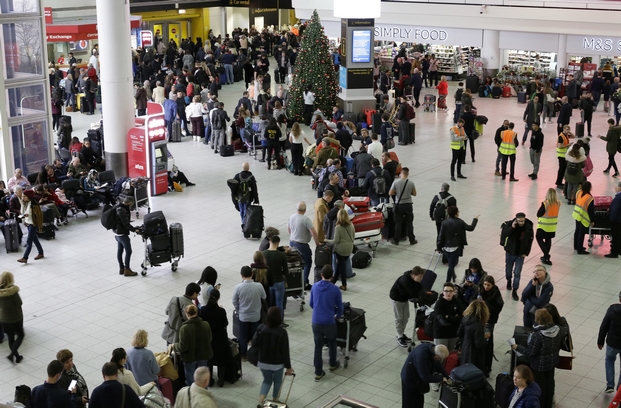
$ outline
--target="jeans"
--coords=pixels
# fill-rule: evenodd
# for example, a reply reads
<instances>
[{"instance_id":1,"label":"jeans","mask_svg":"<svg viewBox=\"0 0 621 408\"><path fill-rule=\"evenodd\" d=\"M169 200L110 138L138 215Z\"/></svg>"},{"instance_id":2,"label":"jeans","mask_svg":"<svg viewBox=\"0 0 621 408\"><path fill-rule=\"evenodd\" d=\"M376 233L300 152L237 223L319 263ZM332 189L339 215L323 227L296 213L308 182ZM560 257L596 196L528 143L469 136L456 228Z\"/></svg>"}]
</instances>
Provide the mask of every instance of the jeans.
<instances>
[{"instance_id":1,"label":"jeans","mask_svg":"<svg viewBox=\"0 0 621 408\"><path fill-rule=\"evenodd\" d=\"M342 286L347 286L347 279L348 269L351 269L351 260L349 256L344 256L337 254L335 251L333 254L333 261L336 265L336 268L334 268L334 272L333 280L336 282L340 277Z\"/></svg>"},{"instance_id":2,"label":"jeans","mask_svg":"<svg viewBox=\"0 0 621 408\"><path fill-rule=\"evenodd\" d=\"M219 152L219 150L222 146L226 144L226 137L225 130L223 129L212 129L212 144L215 148L215 152Z\"/></svg>"},{"instance_id":3,"label":"jeans","mask_svg":"<svg viewBox=\"0 0 621 408\"><path fill-rule=\"evenodd\" d=\"M409 320L410 316L409 302L399 302L394 300L392 301L395 320L395 326L398 338L402 338L404 334L407 324Z\"/></svg>"},{"instance_id":4,"label":"jeans","mask_svg":"<svg viewBox=\"0 0 621 408\"><path fill-rule=\"evenodd\" d=\"M284 317L284 305L285 285L284 281L280 282L274 282L272 286L270 286L269 290L270 294L270 298L272 301L272 305L278 307L281 312L281 317Z\"/></svg>"},{"instance_id":5,"label":"jeans","mask_svg":"<svg viewBox=\"0 0 621 408\"><path fill-rule=\"evenodd\" d=\"M232 64L224 64L225 73L226 73L227 84L233 84L234 82L234 75L233 68Z\"/></svg>"},{"instance_id":6,"label":"jeans","mask_svg":"<svg viewBox=\"0 0 621 408\"><path fill-rule=\"evenodd\" d=\"M540 164L541 152L537 153L532 147L529 151L530 155L530 160L533 165L533 174L536 175L538 174Z\"/></svg>"},{"instance_id":7,"label":"jeans","mask_svg":"<svg viewBox=\"0 0 621 408\"><path fill-rule=\"evenodd\" d=\"M184 362L184 366L185 380L187 386L191 386L194 381L194 373L198 367L208 367L208 360L200 360L192 362Z\"/></svg>"},{"instance_id":8,"label":"jeans","mask_svg":"<svg viewBox=\"0 0 621 408\"><path fill-rule=\"evenodd\" d=\"M337 328L336 324L330 324L326 325L318 324L312 324L312 327L314 339L314 359L315 375L321 375L323 371L323 367L322 350L325 343L327 343L329 351L329 365L333 367L337 365L337 347L336 343L337 333Z\"/></svg>"},{"instance_id":9,"label":"jeans","mask_svg":"<svg viewBox=\"0 0 621 408\"><path fill-rule=\"evenodd\" d=\"M402 226L405 220L407 233L410 243L414 243L415 239L413 223L414 216L412 206L412 204L397 204L396 207L394 216L395 228L395 235L394 239L395 243L398 243L401 236L401 232Z\"/></svg>"},{"instance_id":10,"label":"jeans","mask_svg":"<svg viewBox=\"0 0 621 408\"><path fill-rule=\"evenodd\" d=\"M606 388L611 388L616 390L615 383L615 369L614 367L616 360L618 354L621 354L621 349L613 348L606 344L605 370L606 374ZM619 378L617 384L621 386L621 371L620 369Z\"/></svg>"},{"instance_id":11,"label":"jeans","mask_svg":"<svg viewBox=\"0 0 621 408\"><path fill-rule=\"evenodd\" d=\"M238 205L241 219L242 225L244 222L248 205L248 203L246 203L238 202Z\"/></svg>"},{"instance_id":12,"label":"jeans","mask_svg":"<svg viewBox=\"0 0 621 408\"><path fill-rule=\"evenodd\" d=\"M452 252L448 252L443 250L443 254L445 255L448 260L448 264L447 277L446 282L455 281L457 277L455 272L455 268L458 262L459 262L459 258L461 254L461 250L459 248Z\"/></svg>"},{"instance_id":13,"label":"jeans","mask_svg":"<svg viewBox=\"0 0 621 408\"><path fill-rule=\"evenodd\" d=\"M66 95L66 101L65 106L72 106L72 108L75 104L74 98L74 94L72 93L67 92Z\"/></svg>"},{"instance_id":14,"label":"jeans","mask_svg":"<svg viewBox=\"0 0 621 408\"><path fill-rule=\"evenodd\" d=\"M260 321L254 322L245 322L240 320L239 323L240 332L239 339L239 351L242 357L245 357L247 352L247 347L248 343L253 337L255 333L261 322Z\"/></svg>"},{"instance_id":15,"label":"jeans","mask_svg":"<svg viewBox=\"0 0 621 408\"><path fill-rule=\"evenodd\" d=\"M283 374L284 368L280 368L279 370L269 370L261 368L261 371L263 375L263 381L260 390L260 396L267 396L268 393L273 382L274 386L272 396L273 394L273 399L278 399L283 380Z\"/></svg>"},{"instance_id":16,"label":"jeans","mask_svg":"<svg viewBox=\"0 0 621 408\"><path fill-rule=\"evenodd\" d=\"M520 278L523 265L525 258L519 255L514 255L506 252L505 260L506 264L505 267L505 271L507 282L511 282L513 273L513 290L517 290L519 287ZM515 269L513 268L515 264Z\"/></svg>"},{"instance_id":17,"label":"jeans","mask_svg":"<svg viewBox=\"0 0 621 408\"><path fill-rule=\"evenodd\" d=\"M309 274L312 264L312 252L308 243L302 243L294 241L290 241L290 246L294 247L298 249L303 259L304 263L304 283L307 284L309 283Z\"/></svg>"},{"instance_id":18,"label":"jeans","mask_svg":"<svg viewBox=\"0 0 621 408\"><path fill-rule=\"evenodd\" d=\"M130 261L132 253L131 241L129 235L122 235L120 236L115 236L117 243L117 258L120 269L125 268L130 269ZM123 251L125 251L125 258L123 261Z\"/></svg>"},{"instance_id":19,"label":"jeans","mask_svg":"<svg viewBox=\"0 0 621 408\"><path fill-rule=\"evenodd\" d=\"M455 108L453 119L453 122L456 124L460 116L461 108L462 104L460 103L456 103Z\"/></svg>"},{"instance_id":20,"label":"jeans","mask_svg":"<svg viewBox=\"0 0 621 408\"><path fill-rule=\"evenodd\" d=\"M501 173L500 172L500 166L502 159L503 155L499 152L498 151L495 165L495 172Z\"/></svg>"},{"instance_id":21,"label":"jeans","mask_svg":"<svg viewBox=\"0 0 621 408\"><path fill-rule=\"evenodd\" d=\"M37 235L37 228L33 225L27 225L28 236L26 243L26 249L24 253L23 258L27 260L32 248L33 242L36 247L38 251L38 254L43 254L44 252Z\"/></svg>"},{"instance_id":22,"label":"jeans","mask_svg":"<svg viewBox=\"0 0 621 408\"><path fill-rule=\"evenodd\" d=\"M14 323L3 323L2 328L7 335L8 338L9 348L11 352L11 356L15 357L19 356L18 350L22 343L24 338L23 319L18 322Z\"/></svg>"}]
</instances>

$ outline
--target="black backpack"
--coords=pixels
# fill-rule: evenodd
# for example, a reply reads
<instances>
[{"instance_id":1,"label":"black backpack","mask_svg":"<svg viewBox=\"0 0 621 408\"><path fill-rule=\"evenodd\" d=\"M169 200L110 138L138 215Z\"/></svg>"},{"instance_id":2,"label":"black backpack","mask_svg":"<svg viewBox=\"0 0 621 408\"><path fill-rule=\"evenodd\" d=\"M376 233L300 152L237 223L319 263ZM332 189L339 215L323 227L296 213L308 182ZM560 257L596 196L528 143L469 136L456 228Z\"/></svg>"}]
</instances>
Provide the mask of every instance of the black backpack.
<instances>
[{"instance_id":1,"label":"black backpack","mask_svg":"<svg viewBox=\"0 0 621 408\"><path fill-rule=\"evenodd\" d=\"M381 196L382 195L386 194L386 183L384 175L385 170L381 169L383 170L378 175L375 171L375 176L373 180L373 189L376 194Z\"/></svg>"},{"instance_id":2,"label":"black backpack","mask_svg":"<svg viewBox=\"0 0 621 408\"><path fill-rule=\"evenodd\" d=\"M101 222L104 228L108 230L115 229L117 225L118 221L117 212L117 207L106 204L104 207L101 218Z\"/></svg>"},{"instance_id":3,"label":"black backpack","mask_svg":"<svg viewBox=\"0 0 621 408\"><path fill-rule=\"evenodd\" d=\"M251 191L250 187L249 182L253 176L246 178L240 177L239 185L237 191L237 198L238 202L243 203L249 203L251 200Z\"/></svg>"},{"instance_id":4,"label":"black backpack","mask_svg":"<svg viewBox=\"0 0 621 408\"><path fill-rule=\"evenodd\" d=\"M437 194L438 200L436 203L433 213L433 219L436 221L442 221L448 218L447 210L448 206L448 199L452 197L450 194L445 198L442 198L440 194Z\"/></svg>"}]
</instances>

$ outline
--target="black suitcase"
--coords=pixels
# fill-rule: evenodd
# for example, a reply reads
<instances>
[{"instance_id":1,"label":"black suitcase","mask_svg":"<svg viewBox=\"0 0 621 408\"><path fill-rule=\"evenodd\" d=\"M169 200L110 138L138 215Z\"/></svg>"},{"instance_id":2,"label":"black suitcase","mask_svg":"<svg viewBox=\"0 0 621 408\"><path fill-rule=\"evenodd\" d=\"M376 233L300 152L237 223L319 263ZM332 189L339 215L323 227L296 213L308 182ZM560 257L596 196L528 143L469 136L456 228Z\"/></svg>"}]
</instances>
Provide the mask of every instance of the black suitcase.
<instances>
[{"instance_id":1,"label":"black suitcase","mask_svg":"<svg viewBox=\"0 0 621 408\"><path fill-rule=\"evenodd\" d=\"M243 68L239 66L235 66L233 67L234 77L234 81L237 82L243 81Z\"/></svg>"},{"instance_id":2,"label":"black suitcase","mask_svg":"<svg viewBox=\"0 0 621 408\"><path fill-rule=\"evenodd\" d=\"M10 218L5 220L3 228L3 236L4 234L6 253L17 252L19 247L19 234L18 230L19 226L15 218Z\"/></svg>"},{"instance_id":3,"label":"black suitcase","mask_svg":"<svg viewBox=\"0 0 621 408\"><path fill-rule=\"evenodd\" d=\"M150 242L152 250L156 252L163 251L169 251L170 249L170 240L168 235L167 233L165 234L161 234L153 236L150 237Z\"/></svg>"},{"instance_id":4,"label":"black suitcase","mask_svg":"<svg viewBox=\"0 0 621 408\"><path fill-rule=\"evenodd\" d=\"M381 113L377 113L372 116L372 132L378 134L378 136L381 132L382 118L381 119L382 114Z\"/></svg>"},{"instance_id":5,"label":"black suitcase","mask_svg":"<svg viewBox=\"0 0 621 408\"><path fill-rule=\"evenodd\" d=\"M178 223L172 223L169 228L170 236L171 249L171 253L173 258L184 256L184 250L183 229L182 224Z\"/></svg>"},{"instance_id":6,"label":"black suitcase","mask_svg":"<svg viewBox=\"0 0 621 408\"><path fill-rule=\"evenodd\" d=\"M478 96L481 97L485 97L485 91L486 87L484 85L480 85L478 89Z\"/></svg>"},{"instance_id":7,"label":"black suitcase","mask_svg":"<svg viewBox=\"0 0 621 408\"><path fill-rule=\"evenodd\" d=\"M496 408L494 396L494 390L490 384L486 381L483 388L475 392L467 391L462 392L461 408Z\"/></svg>"},{"instance_id":8,"label":"black suitcase","mask_svg":"<svg viewBox=\"0 0 621 408\"><path fill-rule=\"evenodd\" d=\"M364 335L366 328L365 310L356 308L350 307L345 310L343 317L343 320L339 319L337 321L337 346L344 350L347 346L347 340L349 340L349 344L348 351L355 350L357 349L357 345L361 338L365 337ZM349 324L349 339L347 336L348 331L347 327Z\"/></svg>"},{"instance_id":9,"label":"black suitcase","mask_svg":"<svg viewBox=\"0 0 621 408\"><path fill-rule=\"evenodd\" d=\"M526 93L524 92L519 92L517 93L518 103L526 103Z\"/></svg>"},{"instance_id":10,"label":"black suitcase","mask_svg":"<svg viewBox=\"0 0 621 408\"><path fill-rule=\"evenodd\" d=\"M144 231L144 235L148 237L153 237L157 235L163 234L168 232L168 225L165 217L162 211L154 211L145 215L143 221Z\"/></svg>"},{"instance_id":11,"label":"black suitcase","mask_svg":"<svg viewBox=\"0 0 621 408\"><path fill-rule=\"evenodd\" d=\"M412 121L409 125L409 133L408 144L415 143L415 125L417 125L413 122Z\"/></svg>"},{"instance_id":12,"label":"black suitcase","mask_svg":"<svg viewBox=\"0 0 621 408\"><path fill-rule=\"evenodd\" d=\"M527 346L529 338L531 331L526 328L522 326L515 326L513 338L514 338L517 345ZM510 367L510 373L514 373L513 372L516 366L522 364L530 366L530 362L528 358L524 356L518 356L513 350L511 354Z\"/></svg>"},{"instance_id":13,"label":"black suitcase","mask_svg":"<svg viewBox=\"0 0 621 408\"><path fill-rule=\"evenodd\" d=\"M170 252L166 250L164 251L157 251L153 250L152 244L147 245L148 250L148 254L149 262L154 266L158 266L164 263L169 262L171 258L170 256Z\"/></svg>"},{"instance_id":14,"label":"black suitcase","mask_svg":"<svg viewBox=\"0 0 621 408\"><path fill-rule=\"evenodd\" d=\"M80 113L90 113L89 104L87 100L86 97L82 96L80 100Z\"/></svg>"},{"instance_id":15,"label":"black suitcase","mask_svg":"<svg viewBox=\"0 0 621 408\"><path fill-rule=\"evenodd\" d=\"M351 122L355 124L356 122L356 114L352 113L344 113L343 116L343 121L347 121Z\"/></svg>"},{"instance_id":16,"label":"black suitcase","mask_svg":"<svg viewBox=\"0 0 621 408\"><path fill-rule=\"evenodd\" d=\"M170 135L170 141L173 142L181 142L182 140L181 122L178 120L174 120L172 126L172 135Z\"/></svg>"},{"instance_id":17,"label":"black suitcase","mask_svg":"<svg viewBox=\"0 0 621 408\"><path fill-rule=\"evenodd\" d=\"M466 89L470 89L471 92L477 92L479 87L479 80L478 76L474 75L472 75L466 77Z\"/></svg>"},{"instance_id":18,"label":"black suitcase","mask_svg":"<svg viewBox=\"0 0 621 408\"><path fill-rule=\"evenodd\" d=\"M584 137L584 123L582 122L577 122L575 126L575 136L578 137Z\"/></svg>"},{"instance_id":19,"label":"black suitcase","mask_svg":"<svg viewBox=\"0 0 621 408\"><path fill-rule=\"evenodd\" d=\"M512 375L507 373L499 373L496 378L495 387L495 403L501 408L508 408L511 394L515 388Z\"/></svg>"},{"instance_id":20,"label":"black suitcase","mask_svg":"<svg viewBox=\"0 0 621 408\"><path fill-rule=\"evenodd\" d=\"M239 317L237 312L235 309L233 312L233 316L232 320L233 320L232 328L233 336L237 338L238 340L240 337L240 331L241 333L240 326Z\"/></svg>"},{"instance_id":21,"label":"black suitcase","mask_svg":"<svg viewBox=\"0 0 621 408\"><path fill-rule=\"evenodd\" d=\"M382 230L382 237L387 240L395 237L395 227L394 214L392 207L387 210L388 216ZM404 219L401 230L401 235L400 240L406 239L407 233L405 222L405 216Z\"/></svg>"},{"instance_id":22,"label":"black suitcase","mask_svg":"<svg viewBox=\"0 0 621 408\"><path fill-rule=\"evenodd\" d=\"M98 130L99 129L89 129L87 132L87 136L91 142L95 141L99 141L101 140L101 136Z\"/></svg>"},{"instance_id":23,"label":"black suitcase","mask_svg":"<svg viewBox=\"0 0 621 408\"><path fill-rule=\"evenodd\" d=\"M455 385L461 386L467 391L475 392L483 389L487 383L484 373L479 368L472 364L466 363L453 369L450 374L450 378Z\"/></svg>"},{"instance_id":24,"label":"black suitcase","mask_svg":"<svg viewBox=\"0 0 621 408\"><path fill-rule=\"evenodd\" d=\"M242 376L242 364L241 355L239 352L238 344L230 340L229 341L232 357L228 362L225 368L224 379L229 383L233 384L239 380ZM220 373L217 374L220 375Z\"/></svg>"},{"instance_id":25,"label":"black suitcase","mask_svg":"<svg viewBox=\"0 0 621 408\"><path fill-rule=\"evenodd\" d=\"M321 268L326 265L332 265L332 251L330 247L324 246L317 246L315 250L315 254L314 261L316 267Z\"/></svg>"},{"instance_id":26,"label":"black suitcase","mask_svg":"<svg viewBox=\"0 0 621 408\"><path fill-rule=\"evenodd\" d=\"M53 204L46 204L41 206L41 210L43 217L43 222L41 231L37 230L37 236L46 240L50 240L55 238L55 234L54 213L52 209Z\"/></svg>"},{"instance_id":27,"label":"black suitcase","mask_svg":"<svg viewBox=\"0 0 621 408\"><path fill-rule=\"evenodd\" d=\"M243 226L242 230L245 238L261 238L262 232L264 228L264 219L263 208L258 205L248 205L244 219Z\"/></svg>"},{"instance_id":28,"label":"black suitcase","mask_svg":"<svg viewBox=\"0 0 621 408\"><path fill-rule=\"evenodd\" d=\"M220 146L219 152L221 157L227 157L234 156L235 151L233 145L222 145L224 146Z\"/></svg>"},{"instance_id":29,"label":"black suitcase","mask_svg":"<svg viewBox=\"0 0 621 408\"><path fill-rule=\"evenodd\" d=\"M100 156L103 156L102 140L91 140L91 147L94 152Z\"/></svg>"}]
</instances>

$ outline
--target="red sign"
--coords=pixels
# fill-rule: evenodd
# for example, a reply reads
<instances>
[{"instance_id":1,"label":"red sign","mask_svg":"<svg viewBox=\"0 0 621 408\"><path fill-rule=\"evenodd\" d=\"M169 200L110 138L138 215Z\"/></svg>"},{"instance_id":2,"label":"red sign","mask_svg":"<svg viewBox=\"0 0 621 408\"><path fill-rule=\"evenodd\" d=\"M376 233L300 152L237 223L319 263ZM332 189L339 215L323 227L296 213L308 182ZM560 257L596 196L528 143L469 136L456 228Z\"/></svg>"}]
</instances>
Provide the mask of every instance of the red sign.
<instances>
[{"instance_id":1,"label":"red sign","mask_svg":"<svg viewBox=\"0 0 621 408\"><path fill-rule=\"evenodd\" d=\"M45 23L48 24L53 24L53 18L52 11L52 7L44 7Z\"/></svg>"},{"instance_id":2,"label":"red sign","mask_svg":"<svg viewBox=\"0 0 621 408\"><path fill-rule=\"evenodd\" d=\"M143 47L152 46L153 44L153 33L150 31L146 30L142 30L141 33L141 43Z\"/></svg>"},{"instance_id":3,"label":"red sign","mask_svg":"<svg viewBox=\"0 0 621 408\"><path fill-rule=\"evenodd\" d=\"M171 31L174 35L176 32L176 28L172 28Z\"/></svg>"},{"instance_id":4,"label":"red sign","mask_svg":"<svg viewBox=\"0 0 621 408\"><path fill-rule=\"evenodd\" d=\"M136 177L147 176L147 149L148 147L146 141L145 129L133 127L128 131L128 176L133 178Z\"/></svg>"}]
</instances>

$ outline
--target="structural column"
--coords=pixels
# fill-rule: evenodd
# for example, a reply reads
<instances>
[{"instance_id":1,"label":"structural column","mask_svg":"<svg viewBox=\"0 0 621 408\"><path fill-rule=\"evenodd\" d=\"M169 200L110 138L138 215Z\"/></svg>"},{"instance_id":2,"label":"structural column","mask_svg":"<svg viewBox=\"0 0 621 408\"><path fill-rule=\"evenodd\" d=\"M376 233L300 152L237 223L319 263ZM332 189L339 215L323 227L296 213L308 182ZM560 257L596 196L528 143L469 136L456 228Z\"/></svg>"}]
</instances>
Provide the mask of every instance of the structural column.
<instances>
[{"instance_id":1,"label":"structural column","mask_svg":"<svg viewBox=\"0 0 621 408\"><path fill-rule=\"evenodd\" d=\"M127 133L135 122L134 118L133 77L131 67L131 35L129 5L129 0L96 0L99 40L99 50L100 80L104 119L105 148L106 168L114 171L117 178L128 174L127 163Z\"/></svg>"},{"instance_id":2,"label":"structural column","mask_svg":"<svg viewBox=\"0 0 621 408\"><path fill-rule=\"evenodd\" d=\"M493 78L498 72L501 66L501 55L499 45L499 30L489 30L485 29L483 32L483 44L481 50L481 56L484 62L483 75L485 77L489 76Z\"/></svg>"},{"instance_id":3,"label":"structural column","mask_svg":"<svg viewBox=\"0 0 621 408\"><path fill-rule=\"evenodd\" d=\"M559 34L557 61L556 72L558 76L560 68L566 68L568 64L567 61L567 34Z\"/></svg>"},{"instance_id":4,"label":"structural column","mask_svg":"<svg viewBox=\"0 0 621 408\"><path fill-rule=\"evenodd\" d=\"M220 34L222 35L222 39L224 39L227 32L227 12L226 7L221 7L221 24L222 30Z\"/></svg>"}]
</instances>

